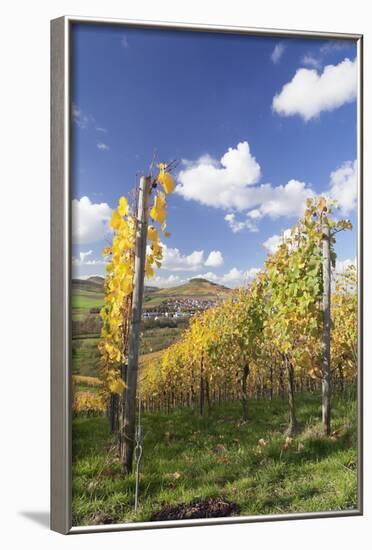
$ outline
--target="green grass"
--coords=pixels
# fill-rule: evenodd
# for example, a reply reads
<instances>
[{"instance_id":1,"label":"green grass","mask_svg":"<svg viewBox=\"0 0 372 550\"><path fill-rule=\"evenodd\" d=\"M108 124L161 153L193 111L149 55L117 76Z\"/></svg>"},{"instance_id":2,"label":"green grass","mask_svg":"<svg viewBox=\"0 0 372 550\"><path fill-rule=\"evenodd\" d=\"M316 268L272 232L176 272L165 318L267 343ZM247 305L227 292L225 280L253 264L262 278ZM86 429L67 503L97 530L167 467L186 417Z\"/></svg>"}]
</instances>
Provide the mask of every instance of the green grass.
<instances>
[{"instance_id":1,"label":"green grass","mask_svg":"<svg viewBox=\"0 0 372 550\"><path fill-rule=\"evenodd\" d=\"M203 419L190 409L177 410L168 415L164 413L148 413L143 416L144 432L144 454L141 466L140 507L136 515L133 510L134 496L134 476L122 477L114 441L108 433L107 419L103 417L87 418L75 418L73 426L73 525L91 524L99 521L101 513L107 514L113 522L147 521L153 512L160 510L165 504L187 503L193 500L219 496L240 505L241 515L270 514L355 509L357 496L356 453L356 412L355 399L334 397L332 430L341 430L334 439L321 436L319 395L297 396L298 414L301 430L287 451L283 449L287 419L287 404L281 400L251 402L250 421L241 422L240 403L229 403L214 407ZM257 443L262 437L267 445L261 449ZM299 451L299 442L305 446Z\"/></svg>"},{"instance_id":2,"label":"green grass","mask_svg":"<svg viewBox=\"0 0 372 550\"><path fill-rule=\"evenodd\" d=\"M184 326L178 326L173 328L169 327L158 327L145 330L141 339L141 354L145 355L145 354L154 352L162 350L168 347L172 344L177 340L184 330Z\"/></svg>"},{"instance_id":3,"label":"green grass","mask_svg":"<svg viewBox=\"0 0 372 550\"><path fill-rule=\"evenodd\" d=\"M95 377L98 376L100 357L98 346L99 338L85 337L81 338L76 338L72 340L72 374L76 374L86 376L91 376Z\"/></svg>"},{"instance_id":4,"label":"green grass","mask_svg":"<svg viewBox=\"0 0 372 550\"><path fill-rule=\"evenodd\" d=\"M100 356L98 348L99 339L99 335L90 334L86 335L77 335L72 338L72 373L78 375L98 377L99 373ZM147 362L147 355L150 360L154 353L162 350L170 346L182 333L185 325L181 325L174 328L164 327L146 328L141 339L141 346L140 350L142 361Z\"/></svg>"},{"instance_id":5,"label":"green grass","mask_svg":"<svg viewBox=\"0 0 372 550\"><path fill-rule=\"evenodd\" d=\"M91 308L101 308L103 304L103 295L96 292L85 291L79 289L77 290L75 289L72 296L72 320L82 320L85 316L89 312Z\"/></svg>"}]
</instances>

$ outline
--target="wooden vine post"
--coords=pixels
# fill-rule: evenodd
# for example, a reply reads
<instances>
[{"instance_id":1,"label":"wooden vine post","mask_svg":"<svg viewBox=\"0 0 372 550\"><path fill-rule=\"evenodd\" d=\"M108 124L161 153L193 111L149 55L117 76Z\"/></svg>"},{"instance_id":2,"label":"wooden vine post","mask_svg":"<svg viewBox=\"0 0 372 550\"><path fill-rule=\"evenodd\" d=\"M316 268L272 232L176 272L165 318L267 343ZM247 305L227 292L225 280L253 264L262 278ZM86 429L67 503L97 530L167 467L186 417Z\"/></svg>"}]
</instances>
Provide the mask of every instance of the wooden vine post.
<instances>
[{"instance_id":1,"label":"wooden vine post","mask_svg":"<svg viewBox=\"0 0 372 550\"><path fill-rule=\"evenodd\" d=\"M133 287L133 298L129 331L128 354L128 360L126 378L126 387L124 391L124 401L121 443L121 449L122 473L129 474L132 470L135 441L136 397L138 374L138 367L140 336L140 329L142 314L142 308L144 289L145 267L149 209L149 202L152 186L151 177L141 177L139 189L138 203L136 221L135 252Z\"/></svg>"},{"instance_id":2,"label":"wooden vine post","mask_svg":"<svg viewBox=\"0 0 372 550\"><path fill-rule=\"evenodd\" d=\"M330 228L326 216L323 225L322 255L323 269L323 332L322 353L323 357L322 366L322 415L323 431L325 435L330 435L331 405L331 348L330 344L331 338L331 263L330 240Z\"/></svg>"}]
</instances>

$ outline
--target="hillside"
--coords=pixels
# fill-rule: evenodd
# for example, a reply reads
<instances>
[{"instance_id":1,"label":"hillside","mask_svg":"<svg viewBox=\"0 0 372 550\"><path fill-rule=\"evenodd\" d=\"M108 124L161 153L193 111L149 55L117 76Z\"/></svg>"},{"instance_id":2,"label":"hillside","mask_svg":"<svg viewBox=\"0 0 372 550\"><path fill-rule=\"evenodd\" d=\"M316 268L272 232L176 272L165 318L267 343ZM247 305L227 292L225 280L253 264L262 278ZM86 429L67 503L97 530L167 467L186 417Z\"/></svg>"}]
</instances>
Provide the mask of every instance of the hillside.
<instances>
[{"instance_id":1,"label":"hillside","mask_svg":"<svg viewBox=\"0 0 372 550\"><path fill-rule=\"evenodd\" d=\"M99 276L93 276L86 279L72 279L72 292L79 291L77 290L92 292L96 293L103 294L103 290L104 278Z\"/></svg>"},{"instance_id":2,"label":"hillside","mask_svg":"<svg viewBox=\"0 0 372 550\"><path fill-rule=\"evenodd\" d=\"M150 295L145 295L145 300L144 307L147 309L159 305L162 301L171 299L174 300L188 298L197 298L203 300L215 301L219 298L225 296L231 292L231 289L221 285L212 282L202 278L195 278L188 281L188 282L178 286L167 288L159 289Z\"/></svg>"},{"instance_id":3,"label":"hillside","mask_svg":"<svg viewBox=\"0 0 372 550\"><path fill-rule=\"evenodd\" d=\"M148 309L159 305L162 301L170 299L193 298L215 301L220 297L226 296L232 290L224 286L217 284L202 278L194 278L183 284L178 286L167 288L160 288L152 286L146 286L145 291L144 308ZM91 308L96 308L101 307L103 299L103 290L104 278L96 276L85 279L72 279L72 300L74 313L79 314L88 313Z\"/></svg>"}]
</instances>

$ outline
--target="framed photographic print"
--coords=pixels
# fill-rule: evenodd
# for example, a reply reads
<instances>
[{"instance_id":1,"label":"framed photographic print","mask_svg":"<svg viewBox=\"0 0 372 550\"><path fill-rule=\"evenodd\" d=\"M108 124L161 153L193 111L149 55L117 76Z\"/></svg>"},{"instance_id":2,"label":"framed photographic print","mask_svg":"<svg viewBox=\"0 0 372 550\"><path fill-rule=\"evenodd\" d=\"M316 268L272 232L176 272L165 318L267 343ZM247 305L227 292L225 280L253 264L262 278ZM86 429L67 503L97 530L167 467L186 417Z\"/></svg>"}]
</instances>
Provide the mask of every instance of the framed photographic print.
<instances>
[{"instance_id":1,"label":"framed photographic print","mask_svg":"<svg viewBox=\"0 0 372 550\"><path fill-rule=\"evenodd\" d=\"M51 529L68 533L355 515L362 514L362 359L361 354L362 260L362 35L255 29L70 17L52 20L52 368Z\"/></svg>"}]
</instances>

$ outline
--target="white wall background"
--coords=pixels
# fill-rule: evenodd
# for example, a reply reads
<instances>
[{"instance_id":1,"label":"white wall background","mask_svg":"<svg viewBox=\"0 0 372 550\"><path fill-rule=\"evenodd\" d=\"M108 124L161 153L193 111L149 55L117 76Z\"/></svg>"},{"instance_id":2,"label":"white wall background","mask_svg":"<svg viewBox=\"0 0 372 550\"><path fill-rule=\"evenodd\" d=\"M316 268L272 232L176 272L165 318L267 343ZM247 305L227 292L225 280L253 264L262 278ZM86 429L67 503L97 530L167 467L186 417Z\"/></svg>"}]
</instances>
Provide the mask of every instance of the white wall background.
<instances>
[{"instance_id":1,"label":"white wall background","mask_svg":"<svg viewBox=\"0 0 372 550\"><path fill-rule=\"evenodd\" d=\"M120 548L192 548L212 547L216 549L229 548L236 544L248 547L322 550L328 545L338 550L369 547L368 532L372 533L371 437L372 432L371 401L372 376L370 367L372 357L370 341L371 311L367 306L371 301L371 247L372 205L371 194L372 168L370 134L372 85L371 58L372 54L370 20L368 16L369 3L364 0L313 0L309 2L295 2L288 0L231 0L227 2L184 0L138 0L124 3L113 0L55 0L51 2L10 0L2 5L1 46L1 107L0 124L1 156L0 167L2 260L1 279L1 360L0 473L1 541L5 549L26 547L49 548ZM366 306L365 331L366 339L365 362L365 517L281 522L105 534L65 536L50 532L46 527L49 502L49 20L65 14L280 28L365 33L365 243L365 302Z\"/></svg>"}]
</instances>

